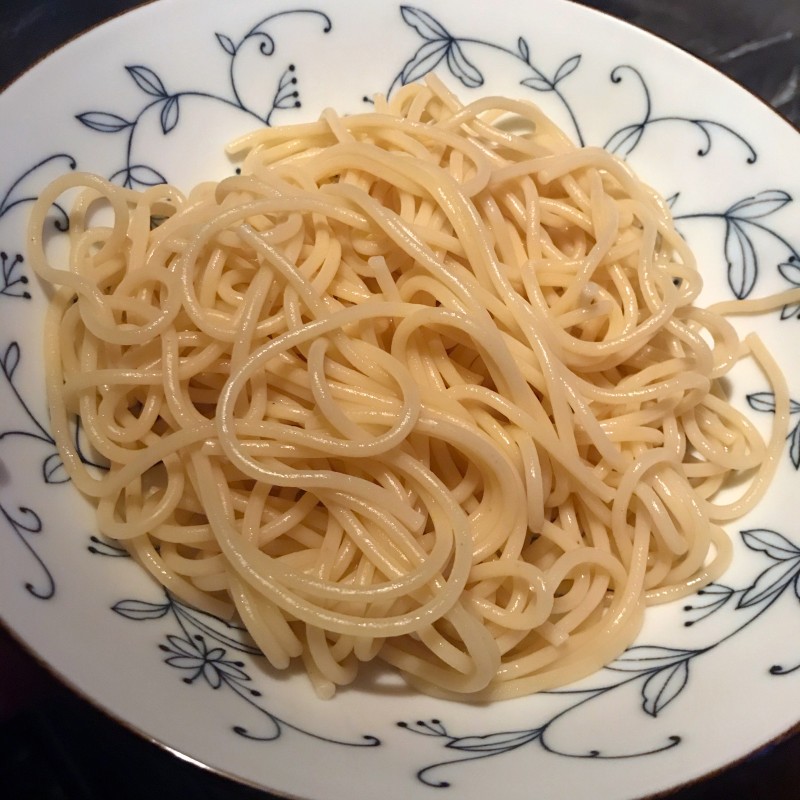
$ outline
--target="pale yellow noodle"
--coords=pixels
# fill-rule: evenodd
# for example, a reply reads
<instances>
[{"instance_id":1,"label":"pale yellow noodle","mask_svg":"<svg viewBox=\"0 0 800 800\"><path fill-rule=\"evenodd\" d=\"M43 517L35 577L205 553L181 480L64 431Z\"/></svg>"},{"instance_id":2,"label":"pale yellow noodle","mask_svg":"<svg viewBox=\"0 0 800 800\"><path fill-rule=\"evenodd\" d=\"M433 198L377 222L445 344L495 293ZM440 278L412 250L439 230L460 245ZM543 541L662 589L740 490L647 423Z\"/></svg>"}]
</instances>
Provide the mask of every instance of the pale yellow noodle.
<instances>
[{"instance_id":1,"label":"pale yellow noodle","mask_svg":"<svg viewBox=\"0 0 800 800\"><path fill-rule=\"evenodd\" d=\"M436 80L375 99L375 111L343 117L327 109L318 122L257 131L229 145L242 174L196 187L186 197L169 185L136 192L79 172L60 178L43 192L31 214L29 255L34 271L56 288L45 325L46 382L53 433L68 475L96 507L99 532L120 542L170 593L208 612L239 618L274 669L301 662L321 697L356 679L361 662L383 660L425 692L480 701L518 696L580 679L614 659L636 638L646 605L684 596L718 577L731 559L732 545L720 525L746 513L764 496L788 428L789 391L776 363L755 336L742 342L723 314L763 312L798 300L797 291L764 300L697 307L702 279L665 203L622 162L598 148L575 148L540 110L525 102L488 96L465 107ZM768 443L729 401L720 381L749 352L775 392L774 425ZM74 204L63 253L46 233L49 207L67 193ZM83 451L74 440L74 417L80 417ZM748 478L733 500L722 492Z\"/></svg>"}]
</instances>

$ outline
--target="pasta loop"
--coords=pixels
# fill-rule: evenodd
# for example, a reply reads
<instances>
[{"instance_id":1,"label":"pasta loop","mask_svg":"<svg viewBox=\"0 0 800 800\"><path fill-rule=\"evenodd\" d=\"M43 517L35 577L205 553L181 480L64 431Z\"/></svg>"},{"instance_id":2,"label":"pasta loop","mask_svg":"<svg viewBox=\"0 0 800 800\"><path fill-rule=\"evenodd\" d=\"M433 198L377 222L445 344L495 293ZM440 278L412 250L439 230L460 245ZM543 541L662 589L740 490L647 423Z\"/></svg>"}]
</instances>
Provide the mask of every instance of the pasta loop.
<instances>
[{"instance_id":1,"label":"pasta loop","mask_svg":"<svg viewBox=\"0 0 800 800\"><path fill-rule=\"evenodd\" d=\"M721 575L732 555L722 524L748 511L763 496L788 428L789 402L783 377L757 338L741 342L725 315L740 308L699 309L701 275L664 202L619 160L597 148L577 148L532 104L492 96L464 106L437 81L376 98L373 112L341 117L328 109L317 122L256 131L229 146L241 173L182 194L170 185L135 192L78 172L58 179L39 197L30 219L30 262L40 278L56 287L46 321L46 381L54 437L69 477L96 506L99 532L119 542L176 597L213 614L239 618L274 669L300 660L321 697L355 680L363 661L382 660L424 692L479 701L507 698L568 684L612 661L635 639L646 605L681 597ZM762 366L775 392L774 431L767 442L729 400L722 380L747 352ZM49 234L48 211L54 203L73 203L65 249Z\"/></svg>"}]
</instances>

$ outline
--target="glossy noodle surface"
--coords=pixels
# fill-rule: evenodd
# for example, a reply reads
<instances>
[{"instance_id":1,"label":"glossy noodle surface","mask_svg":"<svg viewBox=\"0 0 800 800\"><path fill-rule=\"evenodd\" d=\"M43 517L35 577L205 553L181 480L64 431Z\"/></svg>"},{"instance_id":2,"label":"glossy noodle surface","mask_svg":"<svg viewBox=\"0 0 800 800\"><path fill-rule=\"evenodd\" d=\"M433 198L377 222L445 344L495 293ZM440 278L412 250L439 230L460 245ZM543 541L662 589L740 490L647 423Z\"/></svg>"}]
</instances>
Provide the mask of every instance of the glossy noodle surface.
<instances>
[{"instance_id":1,"label":"glossy noodle surface","mask_svg":"<svg viewBox=\"0 0 800 800\"><path fill-rule=\"evenodd\" d=\"M96 505L98 526L181 600L219 616L238 616L275 669L300 660L321 697L354 680L361 663L380 658L424 692L476 700L508 698L570 683L614 659L635 639L646 605L687 595L722 574L732 550L723 526L756 504L771 476L787 427L788 401L782 377L756 338L740 341L725 315L696 305L702 282L691 252L676 232L666 204L617 159L597 148L577 148L533 105L495 97L464 106L438 83L406 87L389 100L377 97L373 112L342 117L328 110L314 123L258 131L229 146L240 173L182 194L170 185L135 192L82 173L59 178L39 199L30 221L31 262L39 276L56 287L46 322L47 387L54 435L74 485ZM768 443L728 401L722 380L741 357L759 361L777 393L774 430ZM54 255L46 244L49 207L70 201L69 255ZM734 498L719 493L736 479Z\"/></svg>"}]
</instances>

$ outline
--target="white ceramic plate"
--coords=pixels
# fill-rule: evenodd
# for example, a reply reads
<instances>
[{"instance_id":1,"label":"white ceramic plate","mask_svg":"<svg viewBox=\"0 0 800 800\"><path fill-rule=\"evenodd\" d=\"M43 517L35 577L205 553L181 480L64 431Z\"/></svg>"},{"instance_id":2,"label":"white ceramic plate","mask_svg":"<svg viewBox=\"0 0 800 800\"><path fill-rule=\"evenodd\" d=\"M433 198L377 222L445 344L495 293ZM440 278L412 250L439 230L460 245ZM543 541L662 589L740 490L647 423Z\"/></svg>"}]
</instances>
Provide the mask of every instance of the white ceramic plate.
<instances>
[{"instance_id":1,"label":"white ceramic plate","mask_svg":"<svg viewBox=\"0 0 800 800\"><path fill-rule=\"evenodd\" d=\"M200 763L274 791L304 798L484 798L501 787L505 798L621 800L666 790L738 759L794 726L800 715L800 532L795 509L800 482L800 425L793 428L770 496L755 513L731 529L737 556L724 581L685 603L652 612L636 646L606 670L567 690L481 708L432 700L376 675L327 702L316 700L302 675L274 676L243 643L238 630L172 601L118 551L93 537L93 515L65 478L48 430L39 352L44 296L24 262L24 227L32 199L47 181L68 168L95 171L137 188L165 178L186 188L197 180L222 177L233 169L221 153L225 140L254 126L312 119L327 104L348 112L365 108L364 97L435 71L466 99L496 91L537 101L580 142L605 145L625 157L672 202L679 227L700 256L709 298L755 296L800 283L800 135L739 87L683 53L631 27L561 0L515 0L501 4L421 0L414 7L386 1L163 0L103 25L54 54L7 89L0 99L0 480L0 599L5 622L66 680L124 722ZM788 371L791 394L800 402L800 372L796 367L800 309L794 306L749 324L758 328ZM734 386L734 399L768 430L772 398L761 374L744 371Z\"/></svg>"}]
</instances>

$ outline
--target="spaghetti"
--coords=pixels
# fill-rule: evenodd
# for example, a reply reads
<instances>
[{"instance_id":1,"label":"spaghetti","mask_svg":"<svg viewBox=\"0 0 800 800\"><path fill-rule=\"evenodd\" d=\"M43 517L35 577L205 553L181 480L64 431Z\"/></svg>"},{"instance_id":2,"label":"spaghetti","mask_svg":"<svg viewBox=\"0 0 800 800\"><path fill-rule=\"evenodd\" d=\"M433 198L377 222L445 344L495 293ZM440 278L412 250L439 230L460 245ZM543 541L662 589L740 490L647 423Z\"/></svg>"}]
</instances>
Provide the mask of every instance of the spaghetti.
<instances>
[{"instance_id":1,"label":"spaghetti","mask_svg":"<svg viewBox=\"0 0 800 800\"><path fill-rule=\"evenodd\" d=\"M637 636L645 606L684 596L719 576L731 558L731 544L721 525L755 505L770 480L788 425L788 396L781 374L757 338L742 341L722 314L694 305L702 285L692 254L675 230L665 204L618 160L598 148L576 148L535 106L492 96L464 106L437 82L376 98L374 112L343 117L327 111L314 123L258 131L231 144L230 153L242 159L240 174L181 193L170 185L132 192L85 173L63 176L40 195L30 222L31 262L38 276L57 287L46 321L46 378L54 438L72 481L96 506L99 531L120 543L175 596L216 616L238 616L271 664L280 670L300 658L321 697L354 680L360 663L381 658L424 692L478 700L512 697L570 683L616 658ZM775 425L768 443L728 401L720 381L747 352L756 357L776 389ZM52 266L43 231L52 202L79 188L70 216L68 269ZM86 462L70 429L76 417L102 470ZM750 482L738 499L721 498L721 490L744 475Z\"/></svg>"}]
</instances>

